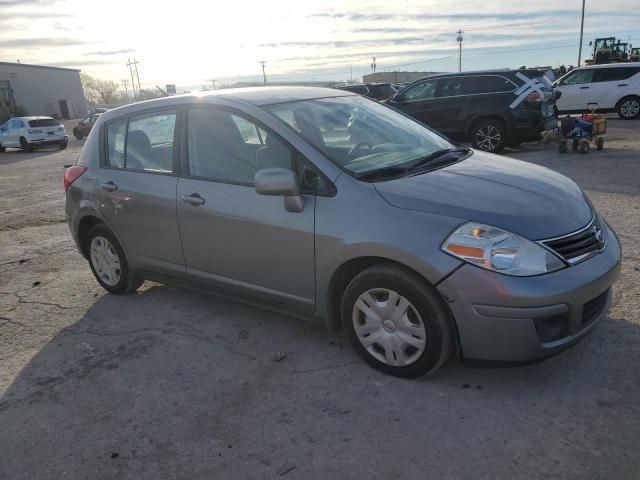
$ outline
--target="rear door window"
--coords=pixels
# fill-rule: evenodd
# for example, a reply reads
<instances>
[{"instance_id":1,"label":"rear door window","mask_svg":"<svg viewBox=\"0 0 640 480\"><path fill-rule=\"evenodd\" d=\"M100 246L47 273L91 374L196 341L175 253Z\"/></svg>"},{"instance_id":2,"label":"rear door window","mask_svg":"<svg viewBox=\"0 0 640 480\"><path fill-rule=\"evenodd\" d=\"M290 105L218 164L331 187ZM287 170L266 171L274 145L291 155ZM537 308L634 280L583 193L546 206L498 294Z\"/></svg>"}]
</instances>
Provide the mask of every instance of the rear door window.
<instances>
[{"instance_id":1,"label":"rear door window","mask_svg":"<svg viewBox=\"0 0 640 480\"><path fill-rule=\"evenodd\" d=\"M604 68L595 70L593 77L593 82L600 82L615 81L624 80L629 78L640 71L640 68L628 67L621 67L617 68Z\"/></svg>"},{"instance_id":2,"label":"rear door window","mask_svg":"<svg viewBox=\"0 0 640 480\"><path fill-rule=\"evenodd\" d=\"M176 111L168 111L164 112L156 112L130 118L127 133L125 159L125 168L132 169L166 173L172 171L173 155L176 115Z\"/></svg>"},{"instance_id":3,"label":"rear door window","mask_svg":"<svg viewBox=\"0 0 640 480\"><path fill-rule=\"evenodd\" d=\"M478 76L474 78L475 81L471 88L472 93L480 94L487 93L494 93L511 92L515 90L516 88L512 82L504 77L496 75L488 75L486 76ZM469 77L470 80L473 77Z\"/></svg>"}]
</instances>

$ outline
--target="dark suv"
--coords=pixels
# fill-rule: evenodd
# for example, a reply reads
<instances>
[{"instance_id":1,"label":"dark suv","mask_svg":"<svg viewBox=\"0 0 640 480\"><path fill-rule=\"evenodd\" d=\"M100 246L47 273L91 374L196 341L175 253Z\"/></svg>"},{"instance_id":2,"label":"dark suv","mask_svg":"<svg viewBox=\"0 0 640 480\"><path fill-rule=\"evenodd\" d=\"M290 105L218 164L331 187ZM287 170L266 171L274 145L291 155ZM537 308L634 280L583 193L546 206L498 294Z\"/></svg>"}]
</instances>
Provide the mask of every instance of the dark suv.
<instances>
[{"instance_id":1,"label":"dark suv","mask_svg":"<svg viewBox=\"0 0 640 480\"><path fill-rule=\"evenodd\" d=\"M457 140L470 141L475 148L498 153L506 146L514 147L522 142L539 139L542 131L558 127L555 115L555 96L550 80L539 70L500 70L495 71L470 72L433 75L414 82L387 100L388 104L415 118L436 130Z\"/></svg>"},{"instance_id":2,"label":"dark suv","mask_svg":"<svg viewBox=\"0 0 640 480\"><path fill-rule=\"evenodd\" d=\"M338 89L348 91L368 97L376 100L383 101L388 99L397 92L396 91L391 84L385 83L375 83L377 84L368 83L366 84L356 84L337 87Z\"/></svg>"}]
</instances>

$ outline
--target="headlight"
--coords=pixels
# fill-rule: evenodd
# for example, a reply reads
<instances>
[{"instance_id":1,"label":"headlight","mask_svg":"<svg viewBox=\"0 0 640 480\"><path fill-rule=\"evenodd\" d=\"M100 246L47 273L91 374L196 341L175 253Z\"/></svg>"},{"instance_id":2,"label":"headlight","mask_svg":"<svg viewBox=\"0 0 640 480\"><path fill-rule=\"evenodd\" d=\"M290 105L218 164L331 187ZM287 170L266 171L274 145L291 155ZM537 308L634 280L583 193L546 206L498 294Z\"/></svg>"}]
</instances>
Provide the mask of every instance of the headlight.
<instances>
[{"instance_id":1,"label":"headlight","mask_svg":"<svg viewBox=\"0 0 640 480\"><path fill-rule=\"evenodd\" d=\"M451 234L442 247L443 251L463 260L483 268L510 275L519 276L531 276L554 271L562 268L566 265L555 255L541 246L518 235L503 230L499 228L472 222L463 225Z\"/></svg>"}]
</instances>

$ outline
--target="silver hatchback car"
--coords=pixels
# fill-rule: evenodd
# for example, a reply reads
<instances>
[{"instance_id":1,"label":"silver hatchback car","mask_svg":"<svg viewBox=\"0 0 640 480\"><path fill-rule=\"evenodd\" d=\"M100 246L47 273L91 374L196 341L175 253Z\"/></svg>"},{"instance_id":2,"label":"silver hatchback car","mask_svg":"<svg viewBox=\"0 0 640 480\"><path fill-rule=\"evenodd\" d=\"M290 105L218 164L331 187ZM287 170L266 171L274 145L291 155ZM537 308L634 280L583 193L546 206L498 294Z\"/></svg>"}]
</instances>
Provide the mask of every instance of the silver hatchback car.
<instances>
[{"instance_id":1,"label":"silver hatchback car","mask_svg":"<svg viewBox=\"0 0 640 480\"><path fill-rule=\"evenodd\" d=\"M331 331L342 327L361 356L373 367L393 375L412 377L435 371L455 353L466 361L520 363L547 357L579 341L605 314L611 302L611 288L619 273L622 249L614 232L575 183L554 171L516 160L473 151L453 143L402 113L368 99L336 89L268 87L220 91L214 94L179 96L135 104L104 113L91 131L77 164L65 171L66 213L71 233L99 283L112 294L134 293L144 279L214 291L235 299L323 321Z\"/></svg>"}]
</instances>

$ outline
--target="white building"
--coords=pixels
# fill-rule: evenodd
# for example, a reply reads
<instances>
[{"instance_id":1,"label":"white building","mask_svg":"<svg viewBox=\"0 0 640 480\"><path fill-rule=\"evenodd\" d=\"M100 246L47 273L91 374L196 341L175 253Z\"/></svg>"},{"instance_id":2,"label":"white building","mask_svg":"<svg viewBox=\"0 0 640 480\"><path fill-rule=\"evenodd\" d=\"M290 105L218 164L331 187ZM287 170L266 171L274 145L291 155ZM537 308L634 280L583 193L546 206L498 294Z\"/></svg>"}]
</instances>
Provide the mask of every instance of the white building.
<instances>
[{"instance_id":1,"label":"white building","mask_svg":"<svg viewBox=\"0 0 640 480\"><path fill-rule=\"evenodd\" d=\"M14 106L22 107L25 114L34 115L58 116L63 119L70 119L84 117L87 113L87 108L80 79L80 70L64 68L33 65L14 63L0 62L0 96L6 105L9 101ZM3 109L0 102L0 116Z\"/></svg>"}]
</instances>

